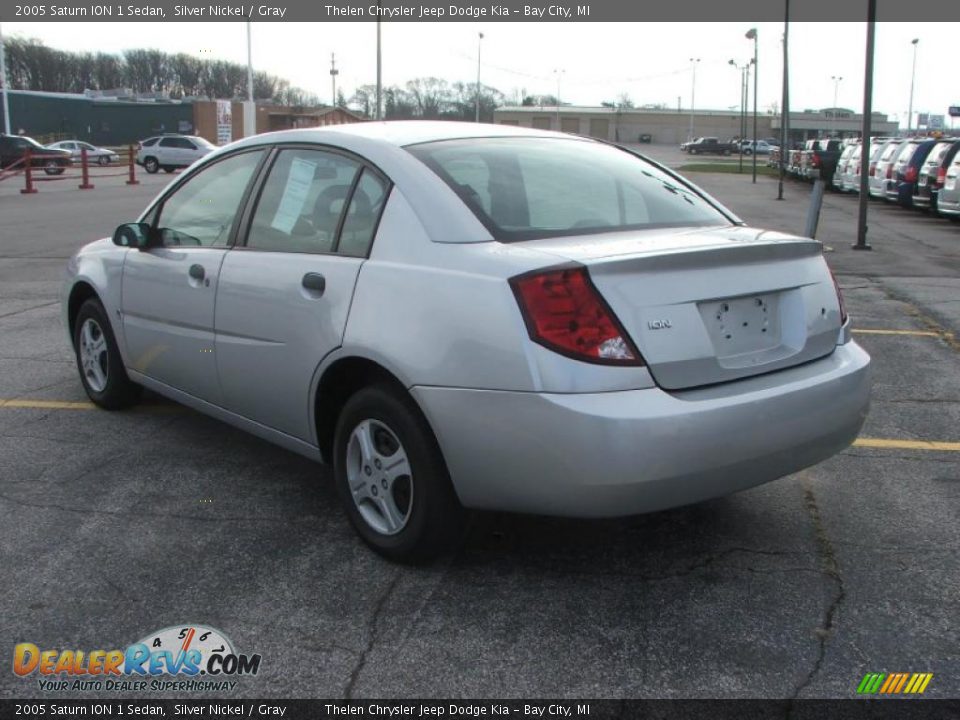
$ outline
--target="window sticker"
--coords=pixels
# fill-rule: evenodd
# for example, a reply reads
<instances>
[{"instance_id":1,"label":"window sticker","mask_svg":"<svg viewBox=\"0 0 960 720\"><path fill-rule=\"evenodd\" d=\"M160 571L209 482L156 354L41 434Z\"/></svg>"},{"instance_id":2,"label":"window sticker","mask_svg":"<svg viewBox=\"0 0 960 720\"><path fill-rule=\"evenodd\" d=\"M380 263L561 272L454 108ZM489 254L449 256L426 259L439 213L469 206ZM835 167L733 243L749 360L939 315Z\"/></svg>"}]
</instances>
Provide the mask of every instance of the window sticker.
<instances>
[{"instance_id":1,"label":"window sticker","mask_svg":"<svg viewBox=\"0 0 960 720\"><path fill-rule=\"evenodd\" d=\"M317 167L317 163L299 158L294 158L291 163L282 197L270 226L289 235L302 213Z\"/></svg>"}]
</instances>

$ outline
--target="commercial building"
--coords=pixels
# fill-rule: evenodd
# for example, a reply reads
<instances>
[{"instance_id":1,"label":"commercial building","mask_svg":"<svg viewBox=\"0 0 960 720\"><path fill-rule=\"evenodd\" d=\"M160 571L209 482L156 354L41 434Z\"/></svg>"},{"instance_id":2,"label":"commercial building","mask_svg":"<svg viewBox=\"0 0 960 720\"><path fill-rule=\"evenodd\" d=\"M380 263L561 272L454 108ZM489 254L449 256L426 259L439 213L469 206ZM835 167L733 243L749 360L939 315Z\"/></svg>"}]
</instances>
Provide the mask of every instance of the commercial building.
<instances>
[{"instance_id":1,"label":"commercial building","mask_svg":"<svg viewBox=\"0 0 960 720\"><path fill-rule=\"evenodd\" d=\"M678 144L693 136L714 136L725 140L741 136L742 115L736 110L695 110L692 115L689 110L635 108L628 109L560 105L556 106L506 106L494 111L494 123L553 130L584 135L609 141L635 143L648 136L650 142L661 144ZM831 135L858 136L862 117L850 110L829 108L822 110L808 110L790 113L791 142L801 142L806 139ZM781 117L770 112L757 115L757 137L780 137ZM895 134L899 125L880 113L873 113L873 134ZM753 113L747 115L747 138L753 135Z\"/></svg>"}]
</instances>

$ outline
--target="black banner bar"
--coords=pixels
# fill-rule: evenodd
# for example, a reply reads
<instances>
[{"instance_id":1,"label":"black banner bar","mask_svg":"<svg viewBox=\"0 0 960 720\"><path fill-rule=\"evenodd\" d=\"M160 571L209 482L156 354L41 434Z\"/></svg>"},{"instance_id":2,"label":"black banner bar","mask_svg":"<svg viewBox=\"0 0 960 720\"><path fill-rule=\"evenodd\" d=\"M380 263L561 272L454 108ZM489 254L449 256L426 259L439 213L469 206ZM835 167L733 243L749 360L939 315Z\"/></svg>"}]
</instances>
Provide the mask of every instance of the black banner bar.
<instances>
[{"instance_id":1,"label":"black banner bar","mask_svg":"<svg viewBox=\"0 0 960 720\"><path fill-rule=\"evenodd\" d=\"M960 718L960 700L916 699L783 700L422 700L279 700L261 699L151 700L120 698L94 700L45 698L33 700L0 700L0 719L15 718L89 717L102 718L281 718L288 720L338 720L346 718L362 718L366 720L485 720L502 718L556 720L604 720L616 718L642 718L646 720L765 720L769 718L792 720L888 720L916 720Z\"/></svg>"},{"instance_id":2,"label":"black banner bar","mask_svg":"<svg viewBox=\"0 0 960 720\"><path fill-rule=\"evenodd\" d=\"M783 5L781 0L688 0L684 2L629 2L622 0L571 0L566 3L543 0L379 0L205 0L67 0L11 2L4 0L0 5L0 22L69 21L73 22L190 21L322 22L359 21L420 22L649 22L672 21L699 22L780 22L783 17ZM878 0L878 22L947 22L960 20L960 2L907 3L902 0ZM863 22L866 18L866 0L804 0L791 6L791 22ZM641 27L637 40L643 40Z\"/></svg>"}]
</instances>

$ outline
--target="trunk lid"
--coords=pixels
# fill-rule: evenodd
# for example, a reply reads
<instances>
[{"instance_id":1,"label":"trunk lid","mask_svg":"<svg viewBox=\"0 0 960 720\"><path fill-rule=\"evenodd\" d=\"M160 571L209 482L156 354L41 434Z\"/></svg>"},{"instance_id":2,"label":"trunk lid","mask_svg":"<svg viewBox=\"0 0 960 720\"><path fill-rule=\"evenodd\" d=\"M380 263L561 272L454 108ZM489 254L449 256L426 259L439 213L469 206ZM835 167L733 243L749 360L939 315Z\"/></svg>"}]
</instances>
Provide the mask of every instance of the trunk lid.
<instances>
[{"instance_id":1,"label":"trunk lid","mask_svg":"<svg viewBox=\"0 0 960 720\"><path fill-rule=\"evenodd\" d=\"M525 247L585 265L594 283L641 352L656 382L665 389L680 389L723 382L774 371L826 356L834 350L841 324L839 301L818 241L752 228L735 226L709 229L657 230L527 241Z\"/></svg>"}]
</instances>

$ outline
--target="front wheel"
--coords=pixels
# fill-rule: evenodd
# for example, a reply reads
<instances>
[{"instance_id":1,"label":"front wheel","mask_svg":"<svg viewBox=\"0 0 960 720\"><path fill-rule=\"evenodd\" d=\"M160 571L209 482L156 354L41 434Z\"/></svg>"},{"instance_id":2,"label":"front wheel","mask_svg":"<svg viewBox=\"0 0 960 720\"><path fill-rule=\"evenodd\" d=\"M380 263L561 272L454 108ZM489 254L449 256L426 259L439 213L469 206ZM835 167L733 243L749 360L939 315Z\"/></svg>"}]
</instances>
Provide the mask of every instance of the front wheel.
<instances>
[{"instance_id":1,"label":"front wheel","mask_svg":"<svg viewBox=\"0 0 960 720\"><path fill-rule=\"evenodd\" d=\"M60 165L57 161L53 160L49 160L44 163L43 170L48 175L59 175L64 173L65 168Z\"/></svg>"},{"instance_id":2,"label":"front wheel","mask_svg":"<svg viewBox=\"0 0 960 720\"><path fill-rule=\"evenodd\" d=\"M465 513L456 496L437 442L424 417L411 398L400 390L388 385L376 385L361 390L349 399L339 417L334 438L334 471L337 490L352 525L364 541L378 553L392 560L404 562L422 562L432 559L450 547L462 533Z\"/></svg>"},{"instance_id":3,"label":"front wheel","mask_svg":"<svg viewBox=\"0 0 960 720\"><path fill-rule=\"evenodd\" d=\"M149 157L144 160L144 167L147 173L152 174L157 173L160 168L159 163L156 158Z\"/></svg>"},{"instance_id":4,"label":"front wheel","mask_svg":"<svg viewBox=\"0 0 960 720\"><path fill-rule=\"evenodd\" d=\"M126 374L121 356L104 308L98 300L91 298L84 302L79 311L74 326L74 345L78 369L83 387L90 400L100 407L111 410L121 409L136 403L143 389L131 381Z\"/></svg>"},{"instance_id":5,"label":"front wheel","mask_svg":"<svg viewBox=\"0 0 960 720\"><path fill-rule=\"evenodd\" d=\"M109 165L110 161L110 157L106 155L99 156L97 161L100 166L105 166Z\"/></svg>"}]
</instances>

